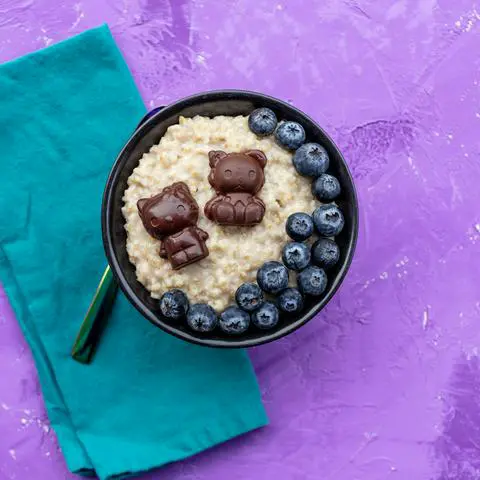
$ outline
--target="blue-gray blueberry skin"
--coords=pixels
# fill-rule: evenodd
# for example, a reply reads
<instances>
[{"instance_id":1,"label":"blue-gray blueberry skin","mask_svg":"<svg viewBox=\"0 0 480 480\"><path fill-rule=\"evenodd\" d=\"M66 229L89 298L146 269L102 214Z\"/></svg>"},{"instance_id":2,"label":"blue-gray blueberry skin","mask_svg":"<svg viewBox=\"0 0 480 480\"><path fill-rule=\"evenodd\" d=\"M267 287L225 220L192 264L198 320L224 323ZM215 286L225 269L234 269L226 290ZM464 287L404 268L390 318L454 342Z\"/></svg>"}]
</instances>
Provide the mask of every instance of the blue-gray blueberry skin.
<instances>
[{"instance_id":1,"label":"blue-gray blueberry skin","mask_svg":"<svg viewBox=\"0 0 480 480\"><path fill-rule=\"evenodd\" d=\"M303 297L299 290L295 288L287 288L278 295L277 300L277 304L280 310L286 313L299 313L303 308L304 304Z\"/></svg>"},{"instance_id":2,"label":"blue-gray blueberry skin","mask_svg":"<svg viewBox=\"0 0 480 480\"><path fill-rule=\"evenodd\" d=\"M316 143L306 143L298 148L295 152L292 159L293 164L296 170L300 175L310 177L316 178L327 171L330 162L328 154L324 147Z\"/></svg>"},{"instance_id":3,"label":"blue-gray blueberry skin","mask_svg":"<svg viewBox=\"0 0 480 480\"><path fill-rule=\"evenodd\" d=\"M186 294L182 290L178 289L173 289L164 293L161 298L159 304L162 315L171 320L178 320L184 318L187 313L189 309L189 302Z\"/></svg>"},{"instance_id":4,"label":"blue-gray blueberry skin","mask_svg":"<svg viewBox=\"0 0 480 480\"><path fill-rule=\"evenodd\" d=\"M321 238L312 245L311 252L312 263L326 270L330 269L338 263L340 256L340 251L339 247L334 240L326 238Z\"/></svg>"},{"instance_id":5,"label":"blue-gray blueberry skin","mask_svg":"<svg viewBox=\"0 0 480 480\"><path fill-rule=\"evenodd\" d=\"M289 237L296 241L302 241L306 240L313 234L314 230L314 225L312 217L308 214L303 212L297 212L292 214L287 218L286 225L286 232Z\"/></svg>"},{"instance_id":6,"label":"blue-gray blueberry skin","mask_svg":"<svg viewBox=\"0 0 480 480\"><path fill-rule=\"evenodd\" d=\"M219 322L219 326L222 331L230 335L238 335L244 333L248 328L250 324L250 315L246 312L238 307L234 306L230 306L221 313Z\"/></svg>"},{"instance_id":7,"label":"blue-gray blueberry skin","mask_svg":"<svg viewBox=\"0 0 480 480\"><path fill-rule=\"evenodd\" d=\"M276 326L279 320L279 310L272 302L266 301L261 305L259 309L252 313L252 323L257 327L261 329L270 329Z\"/></svg>"},{"instance_id":8,"label":"blue-gray blueberry skin","mask_svg":"<svg viewBox=\"0 0 480 480\"><path fill-rule=\"evenodd\" d=\"M318 296L322 294L325 290L327 285L327 276L325 272L322 268L315 266L309 266L297 275L297 283L299 291L304 295Z\"/></svg>"},{"instance_id":9,"label":"blue-gray blueberry skin","mask_svg":"<svg viewBox=\"0 0 480 480\"><path fill-rule=\"evenodd\" d=\"M290 121L283 121L278 124L274 134L275 139L278 144L284 148L292 151L297 149L305 142L306 136L303 126L296 122Z\"/></svg>"},{"instance_id":10,"label":"blue-gray blueberry skin","mask_svg":"<svg viewBox=\"0 0 480 480\"><path fill-rule=\"evenodd\" d=\"M311 254L309 246L304 243L298 242L289 242L283 247L282 252L282 260L286 267L291 270L297 271L301 270L309 265L311 258Z\"/></svg>"},{"instance_id":11,"label":"blue-gray blueberry skin","mask_svg":"<svg viewBox=\"0 0 480 480\"><path fill-rule=\"evenodd\" d=\"M271 109L267 108L260 108L255 110L249 115L248 122L249 127L252 132L261 137L270 135L274 132L278 122L275 113Z\"/></svg>"},{"instance_id":12,"label":"blue-gray blueberry skin","mask_svg":"<svg viewBox=\"0 0 480 480\"><path fill-rule=\"evenodd\" d=\"M263 292L257 284L253 283L243 283L237 290L235 294L235 298L237 303L239 307L248 312L252 312L253 311L260 306L263 301L264 297Z\"/></svg>"},{"instance_id":13,"label":"blue-gray blueberry skin","mask_svg":"<svg viewBox=\"0 0 480 480\"><path fill-rule=\"evenodd\" d=\"M341 191L341 187L339 182L337 178L332 175L324 173L314 180L312 184L312 194L319 200L323 202L330 202L336 199L340 195Z\"/></svg>"},{"instance_id":14,"label":"blue-gray blueberry skin","mask_svg":"<svg viewBox=\"0 0 480 480\"><path fill-rule=\"evenodd\" d=\"M268 261L263 264L257 272L257 282L261 289L267 293L276 294L288 287L289 276L287 268L282 263L275 261Z\"/></svg>"},{"instance_id":15,"label":"blue-gray blueberry skin","mask_svg":"<svg viewBox=\"0 0 480 480\"><path fill-rule=\"evenodd\" d=\"M201 303L191 305L187 313L187 322L191 329L197 332L201 333L205 333L213 331L216 327L218 323L218 317L214 309L210 305Z\"/></svg>"},{"instance_id":16,"label":"blue-gray blueberry skin","mask_svg":"<svg viewBox=\"0 0 480 480\"><path fill-rule=\"evenodd\" d=\"M342 230L345 223L343 214L337 206L332 204L325 204L327 205L322 205L315 209L312 216L315 227L319 234L325 236L329 237L338 235Z\"/></svg>"}]
</instances>

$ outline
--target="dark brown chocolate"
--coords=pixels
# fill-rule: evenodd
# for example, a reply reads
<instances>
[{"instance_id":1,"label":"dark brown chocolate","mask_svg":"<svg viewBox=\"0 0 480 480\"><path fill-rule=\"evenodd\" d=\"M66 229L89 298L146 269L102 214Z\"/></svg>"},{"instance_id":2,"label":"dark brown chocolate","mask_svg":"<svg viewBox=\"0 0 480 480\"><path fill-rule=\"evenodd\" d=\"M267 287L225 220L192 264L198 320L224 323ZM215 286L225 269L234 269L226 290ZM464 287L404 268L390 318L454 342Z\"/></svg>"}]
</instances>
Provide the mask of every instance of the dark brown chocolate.
<instances>
[{"instance_id":1,"label":"dark brown chocolate","mask_svg":"<svg viewBox=\"0 0 480 480\"><path fill-rule=\"evenodd\" d=\"M209 252L205 242L208 238L208 233L195 226L199 216L199 208L187 185L181 181L164 188L159 194L150 198L140 199L137 203L139 214L145 228L152 237L161 240L160 256L169 260L174 270L178 269L207 257Z\"/></svg>"},{"instance_id":2,"label":"dark brown chocolate","mask_svg":"<svg viewBox=\"0 0 480 480\"><path fill-rule=\"evenodd\" d=\"M204 210L205 215L217 224L229 226L252 226L261 222L265 212L265 205L261 199L255 196L263 186L265 181L264 170L267 160L265 154L259 150L249 150L241 153L226 153L222 151L209 151L209 160L211 171L208 178L217 195L206 203Z\"/></svg>"}]
</instances>

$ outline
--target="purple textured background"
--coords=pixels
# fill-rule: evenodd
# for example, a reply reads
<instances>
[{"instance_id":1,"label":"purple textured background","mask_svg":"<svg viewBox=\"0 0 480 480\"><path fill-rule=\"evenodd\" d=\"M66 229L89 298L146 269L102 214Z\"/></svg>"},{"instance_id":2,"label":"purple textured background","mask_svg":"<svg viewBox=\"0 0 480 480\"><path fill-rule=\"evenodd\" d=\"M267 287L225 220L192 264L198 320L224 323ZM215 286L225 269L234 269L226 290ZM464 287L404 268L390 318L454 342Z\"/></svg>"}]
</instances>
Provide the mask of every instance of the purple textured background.
<instances>
[{"instance_id":1,"label":"purple textured background","mask_svg":"<svg viewBox=\"0 0 480 480\"><path fill-rule=\"evenodd\" d=\"M342 147L357 181L362 213L360 239L353 267L339 294L316 320L287 339L251 351L271 423L271 426L147 477L181 480L223 478L234 480L258 478L304 480L472 480L480 478L480 221L480 5L474 0L237 0L82 0L0 0L0 62L52 44L103 22L108 22L133 72L147 106L161 105L195 91L224 87L256 89L288 100L317 119ZM46 418L32 360L5 297L0 295L0 479L70 479Z\"/></svg>"}]
</instances>

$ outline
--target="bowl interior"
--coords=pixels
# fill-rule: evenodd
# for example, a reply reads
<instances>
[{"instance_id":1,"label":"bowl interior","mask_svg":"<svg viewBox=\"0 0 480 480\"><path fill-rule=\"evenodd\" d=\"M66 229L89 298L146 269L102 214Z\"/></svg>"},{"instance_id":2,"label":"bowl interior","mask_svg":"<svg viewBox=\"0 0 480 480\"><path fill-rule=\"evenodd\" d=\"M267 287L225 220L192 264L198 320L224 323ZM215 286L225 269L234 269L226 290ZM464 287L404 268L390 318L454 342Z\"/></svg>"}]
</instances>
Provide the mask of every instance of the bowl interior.
<instances>
[{"instance_id":1,"label":"bowl interior","mask_svg":"<svg viewBox=\"0 0 480 480\"><path fill-rule=\"evenodd\" d=\"M293 107L276 99L258 93L238 91L219 91L188 97L165 108L153 116L136 131L118 157L108 179L104 195L102 210L102 225L104 245L110 265L119 281L121 288L136 308L151 322L172 334L191 342L218 347L248 347L271 341L287 334L304 324L323 308L335 292L346 274L352 258L356 242L358 218L357 200L352 179L347 167L338 149L326 133L307 116ZM342 189L341 197L335 201L343 211L345 218L345 227L336 240L340 247L341 255L340 260L334 269L328 271L328 287L321 297L307 299L305 309L298 315L282 315L279 323L274 329L263 331L252 327L239 337L227 336L218 331L208 335L202 335L190 330L185 322L174 323L163 317L158 309L158 301L154 300L146 289L137 281L134 266L130 263L126 249L126 233L124 227L125 222L121 210L123 204L122 197L127 185L127 180L143 155L155 144L159 142L169 126L177 123L180 116L191 117L197 115L212 117L220 115L247 115L257 107L269 107L275 112L278 118L296 121L304 126L307 136L307 141L321 143L327 150L331 159L329 171L339 179ZM232 285L233 292L239 285Z\"/></svg>"}]
</instances>

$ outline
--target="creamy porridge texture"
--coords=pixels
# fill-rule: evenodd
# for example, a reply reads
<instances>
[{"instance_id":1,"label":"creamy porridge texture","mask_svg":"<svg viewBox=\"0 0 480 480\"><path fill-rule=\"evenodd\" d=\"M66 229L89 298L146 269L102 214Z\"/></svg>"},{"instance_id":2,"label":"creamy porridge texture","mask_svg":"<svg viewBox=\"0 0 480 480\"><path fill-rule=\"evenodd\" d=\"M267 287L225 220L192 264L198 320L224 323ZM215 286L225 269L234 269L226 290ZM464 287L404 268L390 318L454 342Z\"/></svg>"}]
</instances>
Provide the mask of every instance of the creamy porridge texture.
<instances>
[{"instance_id":1,"label":"creamy porridge texture","mask_svg":"<svg viewBox=\"0 0 480 480\"><path fill-rule=\"evenodd\" d=\"M271 137L259 138L249 130L247 117L239 116L235 117L219 116L211 118L197 116L193 118L179 118L179 124L170 127L157 145L144 155L128 180L128 187L124 194L123 214L126 220L127 249L130 260L135 266L137 278L151 293L154 298L159 298L166 291L173 288L181 288L186 293L192 303L205 302L220 311L233 302L235 290L244 282L255 281L257 269L267 260L280 260L282 247L289 239L285 231L285 221L290 214L301 211L311 213L317 205L311 193L310 180L297 174L292 164L292 154L278 146ZM220 226L207 219L203 213L203 208L214 192L208 181L210 169L208 155L210 150L222 150L226 152L239 152L254 148L264 152L268 160L265 169L265 183L259 195L266 206L265 216L260 224L253 227L230 227ZM210 234L207 243L210 254L207 258L178 270L174 271L167 260L159 257L160 241L153 238L146 231L139 216L136 203L140 199L156 194L168 185L180 181L186 182L201 211L198 226Z\"/></svg>"}]
</instances>

